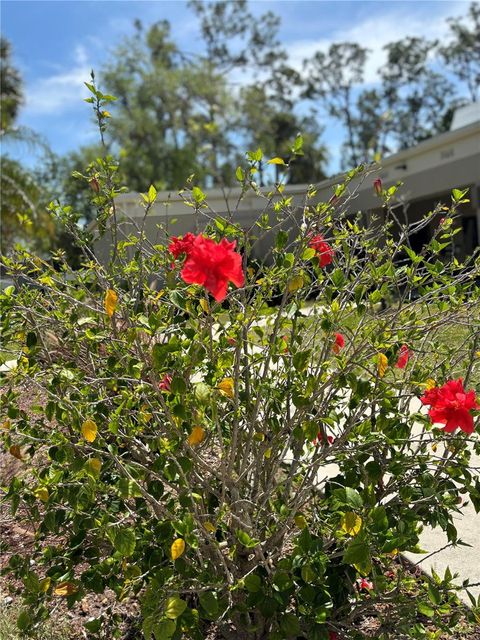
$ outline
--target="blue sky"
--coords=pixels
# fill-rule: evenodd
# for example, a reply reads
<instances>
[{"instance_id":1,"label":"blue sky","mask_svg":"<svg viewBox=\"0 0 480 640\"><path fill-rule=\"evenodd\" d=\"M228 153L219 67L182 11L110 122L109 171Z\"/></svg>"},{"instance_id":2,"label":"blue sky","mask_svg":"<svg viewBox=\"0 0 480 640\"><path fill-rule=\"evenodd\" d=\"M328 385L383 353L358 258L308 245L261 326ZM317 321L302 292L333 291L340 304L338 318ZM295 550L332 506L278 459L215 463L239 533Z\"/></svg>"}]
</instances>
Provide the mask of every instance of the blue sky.
<instances>
[{"instance_id":1,"label":"blue sky","mask_svg":"<svg viewBox=\"0 0 480 640\"><path fill-rule=\"evenodd\" d=\"M178 0L97 1L83 0L60 1L3 0L1 7L1 32L12 42L14 61L24 79L26 99L18 123L31 127L46 138L54 151L61 154L96 140L96 132L91 120L89 108L81 99L87 95L83 82L88 79L91 68L99 70L118 41L133 31L132 22L137 17L146 25L160 19L170 20L174 38L182 50L199 51L197 20L184 1ZM280 37L289 52L293 64L299 66L304 58L336 41L356 41L371 50L365 82L376 83L376 68L383 62L382 46L388 42L410 35L441 39L446 33L446 17L466 14L469 2L437 1L360 1L283 0L279 1L251 1L250 6L256 15L271 10L280 15L282 22ZM333 123L329 123L322 139L331 148L330 169L337 170L342 131ZM29 150L16 150L15 154L28 163L34 162Z\"/></svg>"}]
</instances>

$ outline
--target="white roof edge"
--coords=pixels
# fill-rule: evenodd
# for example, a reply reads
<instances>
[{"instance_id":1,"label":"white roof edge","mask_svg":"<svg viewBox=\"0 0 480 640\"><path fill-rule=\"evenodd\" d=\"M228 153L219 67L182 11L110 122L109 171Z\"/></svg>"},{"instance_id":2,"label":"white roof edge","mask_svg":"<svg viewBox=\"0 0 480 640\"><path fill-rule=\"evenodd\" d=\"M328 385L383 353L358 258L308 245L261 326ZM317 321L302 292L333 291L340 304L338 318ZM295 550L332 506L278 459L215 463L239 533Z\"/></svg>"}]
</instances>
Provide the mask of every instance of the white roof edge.
<instances>
[{"instance_id":1,"label":"white roof edge","mask_svg":"<svg viewBox=\"0 0 480 640\"><path fill-rule=\"evenodd\" d=\"M480 133L480 120L461 128L439 134L428 139L412 147L405 149L385 158L382 163L382 166L389 165L408 158L445 145L468 137L476 133Z\"/></svg>"},{"instance_id":2,"label":"white roof edge","mask_svg":"<svg viewBox=\"0 0 480 640\"><path fill-rule=\"evenodd\" d=\"M413 147L408 148L386 157L378 165L379 172L398 162L428 151L470 136L476 133L480 133L480 120L463 127L437 135L424 141ZM221 199L238 197L241 193L241 187L231 187L221 188L217 187L209 190L205 189L209 200ZM157 198L157 204L165 204L169 201L173 202L180 202L184 199L179 195L179 191L158 191ZM313 185L316 189L323 189L334 185L343 180L345 173L337 173L333 176ZM299 184L291 185L285 184L285 195L307 193L310 184ZM115 199L120 203L140 203L140 195L136 192L122 193ZM259 188L264 196L275 189L274 185ZM246 197L252 197L254 192L249 192Z\"/></svg>"}]
</instances>

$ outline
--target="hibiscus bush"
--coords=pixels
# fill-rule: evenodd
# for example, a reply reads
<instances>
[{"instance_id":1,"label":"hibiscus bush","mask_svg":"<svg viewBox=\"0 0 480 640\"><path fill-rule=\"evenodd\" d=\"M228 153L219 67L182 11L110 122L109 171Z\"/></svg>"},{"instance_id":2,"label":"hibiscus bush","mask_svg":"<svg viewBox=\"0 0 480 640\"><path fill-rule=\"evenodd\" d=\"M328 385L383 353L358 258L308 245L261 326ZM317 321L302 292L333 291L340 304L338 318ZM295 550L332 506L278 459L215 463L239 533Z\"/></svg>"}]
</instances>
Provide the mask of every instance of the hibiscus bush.
<instances>
[{"instance_id":1,"label":"hibiscus bush","mask_svg":"<svg viewBox=\"0 0 480 640\"><path fill-rule=\"evenodd\" d=\"M461 262L449 251L458 233L457 210L469 195L455 189L451 200L412 225L399 222L396 187L374 182L375 167L361 166L348 173L327 202L320 202L312 185L298 207L283 184L260 190L254 179L264 155L257 149L236 172L242 198L253 191L265 201L262 213L247 230L238 224L235 212L217 216L193 178L182 194L195 215L197 230L153 246L141 223L125 236L118 224L116 165L111 157L100 159L78 177L90 183L99 221L94 230L79 230L74 211L57 203L50 206L84 254L82 269L73 272L59 251L48 262L23 251L2 260L15 285L1 293L4 344L11 345L3 375L3 449L19 460L19 470L3 493L12 513L35 533L29 554L11 554L7 568L25 601L17 625L27 634L62 601L72 608L90 594L113 594L119 602L139 603L136 637L156 640L222 638L333 640L363 638L362 621L375 619L378 638L428 638L431 619L438 628L452 629L462 614L453 575L414 578L402 552L417 551L423 525L443 528L454 545L458 540L453 517L467 500L480 508L480 483L468 466L472 450L480 452L478 436L479 288L480 263L477 254ZM383 216L350 215L357 181L371 181ZM107 609L98 617L86 620L89 637L120 638L119 616ZM108 264L99 263L92 248L96 236L109 232L113 246ZM436 230L421 252L413 251L409 238L427 224ZM269 237L270 249L261 265L251 260L257 244ZM102 128L105 97L94 88L93 103ZM152 186L142 198L147 217L159 196ZM301 153L301 137L292 144L292 156ZM471 616L480 615L475 601Z\"/></svg>"}]
</instances>

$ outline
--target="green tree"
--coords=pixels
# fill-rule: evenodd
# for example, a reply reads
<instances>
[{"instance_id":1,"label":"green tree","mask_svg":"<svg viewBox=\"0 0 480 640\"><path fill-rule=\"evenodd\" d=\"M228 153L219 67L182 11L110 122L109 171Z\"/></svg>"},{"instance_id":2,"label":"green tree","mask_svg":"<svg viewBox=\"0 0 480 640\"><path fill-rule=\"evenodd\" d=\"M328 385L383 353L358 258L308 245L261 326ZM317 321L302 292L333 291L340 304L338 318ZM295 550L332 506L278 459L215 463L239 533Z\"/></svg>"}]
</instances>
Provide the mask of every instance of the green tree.
<instances>
[{"instance_id":1,"label":"green tree","mask_svg":"<svg viewBox=\"0 0 480 640\"><path fill-rule=\"evenodd\" d=\"M446 78L431 69L430 58L437 46L437 42L415 37L408 37L403 40L386 44L387 61L379 71L383 86L384 98L387 110L395 114L389 125L389 132L400 149L411 147L425 139L448 129L452 103L454 98L454 88Z\"/></svg>"},{"instance_id":2,"label":"green tree","mask_svg":"<svg viewBox=\"0 0 480 640\"><path fill-rule=\"evenodd\" d=\"M11 58L11 44L2 36L0 39L0 58L1 62L0 81L1 117L1 127L2 131L10 127L16 119L20 107L23 102L23 93L21 77L17 69L12 65Z\"/></svg>"},{"instance_id":3,"label":"green tree","mask_svg":"<svg viewBox=\"0 0 480 640\"><path fill-rule=\"evenodd\" d=\"M450 27L450 38L439 50L443 60L451 73L465 83L468 90L471 101L475 102L479 100L480 80L480 4L472 3L469 8L467 18L452 18L448 20Z\"/></svg>"},{"instance_id":4,"label":"green tree","mask_svg":"<svg viewBox=\"0 0 480 640\"><path fill-rule=\"evenodd\" d=\"M170 26L166 21L154 23L147 31L138 21L135 35L126 39L115 48L111 61L104 69L103 77L106 88L118 98L109 140L119 147L121 168L126 183L131 190L142 191L149 184L154 184L159 188L179 187L192 172L203 174L201 165L197 163L193 141L198 135L196 130L202 128L201 117L193 118L197 95L195 89L201 89L201 81L198 75L189 71L182 63L182 56L170 37ZM192 76L196 80L195 87L190 86ZM205 90L210 91L211 85L207 84Z\"/></svg>"},{"instance_id":5,"label":"green tree","mask_svg":"<svg viewBox=\"0 0 480 640\"><path fill-rule=\"evenodd\" d=\"M324 166L326 159L326 148L319 142L322 131L315 114L299 115L294 110L295 97L293 91L301 82L299 74L283 64L280 69L275 69L266 82L253 84L243 88L240 94L240 122L247 145L252 149L262 148L267 155L281 157L287 164L292 156L291 147L297 135L301 132L304 140L303 155L296 158L289 168L288 183L305 183L316 182L325 178ZM264 184L266 178L264 165L260 161L260 184ZM283 167L275 164L275 178L278 182Z\"/></svg>"},{"instance_id":6,"label":"green tree","mask_svg":"<svg viewBox=\"0 0 480 640\"><path fill-rule=\"evenodd\" d=\"M346 165L351 164L353 156L368 161L373 161L379 154L383 155L390 150L387 140L390 123L392 115L385 105L381 89L365 89L360 92L356 101L355 114L352 119L354 155L347 143L344 144L343 155Z\"/></svg>"},{"instance_id":7,"label":"green tree","mask_svg":"<svg viewBox=\"0 0 480 640\"><path fill-rule=\"evenodd\" d=\"M1 220L2 252L9 252L14 244L21 241L39 249L47 248L55 234L55 226L46 212L46 195L41 183L36 180L34 172L25 169L19 161L10 157L7 152L17 145L26 146L47 154L50 152L44 140L30 128L16 125L16 119L23 101L23 88L20 74L12 63L10 43L3 36L0 41L0 78L1 122L0 137L3 153L0 176L1 202Z\"/></svg>"},{"instance_id":8,"label":"green tree","mask_svg":"<svg viewBox=\"0 0 480 640\"><path fill-rule=\"evenodd\" d=\"M172 39L168 22L160 21L145 29L140 22L136 21L136 33L118 46L103 73L103 81L108 91L118 97L108 142L120 149L120 172L131 189L142 190L150 183L159 188L179 188L193 172L198 182L209 185L230 184L233 178L230 171L238 142L238 119L235 113L238 90L232 82L232 73L254 69L254 75L263 70L278 66L287 55L280 48L277 37L279 18L270 12L257 19L251 13L245 0L236 2L188 3L199 20L200 35L204 45L204 54L194 55L181 51Z\"/></svg>"},{"instance_id":9,"label":"green tree","mask_svg":"<svg viewBox=\"0 0 480 640\"><path fill-rule=\"evenodd\" d=\"M311 59L304 62L308 78L303 96L309 99L319 100L330 116L340 121L345 127L347 134L348 161L355 165L359 164L360 160L355 139L355 89L363 83L365 65L368 55L368 50L356 43L345 42L332 44L327 52L317 51Z\"/></svg>"},{"instance_id":10,"label":"green tree","mask_svg":"<svg viewBox=\"0 0 480 640\"><path fill-rule=\"evenodd\" d=\"M247 0L204 2L200 0L190 0L189 5L198 17L200 21L201 35L205 45L207 59L221 72L226 72L238 66L243 69L247 66L252 66L254 70L271 67L286 59L286 51L282 49L278 40L278 29L280 25L280 18L270 11L257 18L250 12Z\"/></svg>"}]
</instances>

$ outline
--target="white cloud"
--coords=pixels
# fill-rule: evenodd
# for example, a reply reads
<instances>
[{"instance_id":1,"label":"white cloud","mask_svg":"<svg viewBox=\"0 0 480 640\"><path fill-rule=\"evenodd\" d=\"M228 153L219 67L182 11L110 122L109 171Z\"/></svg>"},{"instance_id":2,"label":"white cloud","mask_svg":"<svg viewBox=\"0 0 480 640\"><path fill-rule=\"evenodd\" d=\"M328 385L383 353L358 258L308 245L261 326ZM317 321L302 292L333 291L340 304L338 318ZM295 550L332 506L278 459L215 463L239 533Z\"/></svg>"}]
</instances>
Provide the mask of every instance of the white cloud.
<instances>
[{"instance_id":1,"label":"white cloud","mask_svg":"<svg viewBox=\"0 0 480 640\"><path fill-rule=\"evenodd\" d=\"M452 4L445 3L448 10L441 13L437 11L435 16L432 11L428 12L428 22L426 22L427 16L425 11L416 11L412 2L412 11L407 11L405 6L382 12L378 11L373 12L369 17L347 28L343 25L336 30L332 30L328 37L295 41L287 46L292 66L300 71L303 65L303 60L310 57L317 51L326 51L333 42L355 42L370 50L365 70L365 83L370 84L378 81L377 69L385 62L386 57L383 48L386 44L410 36L415 36L427 39L443 39L449 29L445 19L452 14Z\"/></svg>"},{"instance_id":2,"label":"white cloud","mask_svg":"<svg viewBox=\"0 0 480 640\"><path fill-rule=\"evenodd\" d=\"M23 112L23 117L29 117L41 115L59 115L79 104L83 98L87 97L88 91L83 83L89 80L91 67L88 63L88 56L84 47L80 45L74 51L74 61L72 67L62 69L51 75L37 79L32 84L26 88L26 102Z\"/></svg>"}]
</instances>

